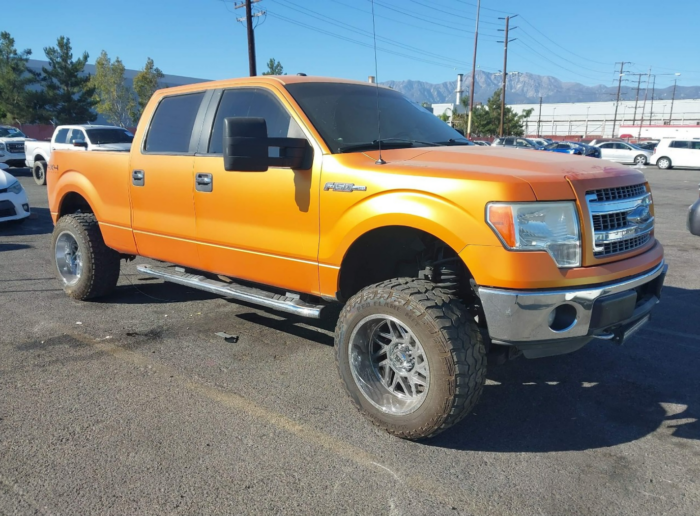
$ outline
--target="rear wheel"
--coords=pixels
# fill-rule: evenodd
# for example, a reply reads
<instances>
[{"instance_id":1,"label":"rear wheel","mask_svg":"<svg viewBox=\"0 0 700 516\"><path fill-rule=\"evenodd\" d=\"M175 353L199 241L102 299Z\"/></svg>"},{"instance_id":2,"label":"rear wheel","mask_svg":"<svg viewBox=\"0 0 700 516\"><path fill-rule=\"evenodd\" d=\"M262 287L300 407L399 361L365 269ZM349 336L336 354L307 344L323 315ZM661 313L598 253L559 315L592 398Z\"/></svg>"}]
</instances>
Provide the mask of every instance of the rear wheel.
<instances>
[{"instance_id":1,"label":"rear wheel","mask_svg":"<svg viewBox=\"0 0 700 516\"><path fill-rule=\"evenodd\" d=\"M34 180L38 185L42 186L46 184L46 162L42 161L35 161L32 171Z\"/></svg>"},{"instance_id":2,"label":"rear wheel","mask_svg":"<svg viewBox=\"0 0 700 516\"><path fill-rule=\"evenodd\" d=\"M343 309L337 323L335 339L337 365L345 388L356 407L376 425L401 438L418 439L434 436L458 422L470 412L481 396L486 370L485 348L481 333L460 301L431 282L409 278L398 278L367 287L351 298Z\"/></svg>"},{"instance_id":3,"label":"rear wheel","mask_svg":"<svg viewBox=\"0 0 700 516\"><path fill-rule=\"evenodd\" d=\"M634 158L634 163L637 165L646 165L647 161L647 157L644 155L639 155Z\"/></svg>"},{"instance_id":4,"label":"rear wheel","mask_svg":"<svg viewBox=\"0 0 700 516\"><path fill-rule=\"evenodd\" d=\"M670 158L666 157L662 157L657 160L657 167L660 169L668 169L672 168L672 164Z\"/></svg>"},{"instance_id":5,"label":"rear wheel","mask_svg":"<svg viewBox=\"0 0 700 516\"><path fill-rule=\"evenodd\" d=\"M118 280L120 269L120 255L104 243L97 220L92 213L66 215L57 222L53 232L52 245L54 259L58 276L63 284L64 291L72 298L82 300L104 296L113 290Z\"/></svg>"}]
</instances>

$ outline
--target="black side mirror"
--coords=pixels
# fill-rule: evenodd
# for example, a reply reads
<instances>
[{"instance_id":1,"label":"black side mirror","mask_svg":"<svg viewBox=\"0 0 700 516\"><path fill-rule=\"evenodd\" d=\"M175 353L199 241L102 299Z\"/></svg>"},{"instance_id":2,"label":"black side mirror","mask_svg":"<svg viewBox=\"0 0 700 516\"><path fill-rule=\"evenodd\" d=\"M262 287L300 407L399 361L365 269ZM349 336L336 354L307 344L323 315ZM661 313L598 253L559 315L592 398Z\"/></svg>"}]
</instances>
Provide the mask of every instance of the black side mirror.
<instances>
[{"instance_id":1,"label":"black side mirror","mask_svg":"<svg viewBox=\"0 0 700 516\"><path fill-rule=\"evenodd\" d=\"M311 148L307 140L303 138L268 138L265 118L249 117L228 117L224 119L223 146L224 169L228 171L247 171L254 172L267 171L269 166L297 169L307 169L311 167ZM279 147L278 157L269 157L269 147Z\"/></svg>"},{"instance_id":2,"label":"black side mirror","mask_svg":"<svg viewBox=\"0 0 700 516\"><path fill-rule=\"evenodd\" d=\"M74 141L73 144L74 147L83 148L87 149L88 147L88 143L85 141Z\"/></svg>"}]
</instances>

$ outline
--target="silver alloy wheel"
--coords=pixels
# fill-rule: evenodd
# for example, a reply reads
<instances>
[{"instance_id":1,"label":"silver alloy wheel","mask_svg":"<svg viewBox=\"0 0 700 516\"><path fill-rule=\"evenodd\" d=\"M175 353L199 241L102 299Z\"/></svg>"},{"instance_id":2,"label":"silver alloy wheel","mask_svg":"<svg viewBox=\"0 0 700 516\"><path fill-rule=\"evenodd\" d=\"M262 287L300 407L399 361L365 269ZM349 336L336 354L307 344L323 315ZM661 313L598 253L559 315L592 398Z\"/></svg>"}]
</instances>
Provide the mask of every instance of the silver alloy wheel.
<instances>
[{"instance_id":1,"label":"silver alloy wheel","mask_svg":"<svg viewBox=\"0 0 700 516\"><path fill-rule=\"evenodd\" d=\"M642 155L635 157L635 164L638 164L645 165L647 160L645 156L640 156Z\"/></svg>"},{"instance_id":2,"label":"silver alloy wheel","mask_svg":"<svg viewBox=\"0 0 700 516\"><path fill-rule=\"evenodd\" d=\"M663 169L668 169L670 166L670 160L667 158L660 158L657 162L657 164L658 168Z\"/></svg>"},{"instance_id":3,"label":"silver alloy wheel","mask_svg":"<svg viewBox=\"0 0 700 516\"><path fill-rule=\"evenodd\" d=\"M394 415L404 415L412 413L419 408L427 396L430 380L429 366L425 352L421 344L412 331L397 319L389 315L375 314L364 318L355 327L350 338L348 353L350 368L355 382L364 396L379 410Z\"/></svg>"},{"instance_id":4,"label":"silver alloy wheel","mask_svg":"<svg viewBox=\"0 0 700 516\"><path fill-rule=\"evenodd\" d=\"M56 240L55 249L55 260L58 271L65 284L70 286L78 282L81 276L83 268L82 255L79 244L71 233L66 231L60 234Z\"/></svg>"}]
</instances>

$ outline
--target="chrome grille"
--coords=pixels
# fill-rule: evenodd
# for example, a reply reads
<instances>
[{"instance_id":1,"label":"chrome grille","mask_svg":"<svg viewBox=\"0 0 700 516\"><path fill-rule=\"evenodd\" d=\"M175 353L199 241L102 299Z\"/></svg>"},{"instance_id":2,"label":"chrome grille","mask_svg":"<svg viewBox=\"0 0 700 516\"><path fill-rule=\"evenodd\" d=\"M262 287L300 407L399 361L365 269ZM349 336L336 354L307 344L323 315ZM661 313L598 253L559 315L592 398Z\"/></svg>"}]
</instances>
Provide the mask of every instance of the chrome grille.
<instances>
[{"instance_id":1,"label":"chrome grille","mask_svg":"<svg viewBox=\"0 0 700 516\"><path fill-rule=\"evenodd\" d=\"M622 228L627 226L627 212L619 212L617 213L611 213L607 214L593 215L593 227L595 231L605 231Z\"/></svg>"},{"instance_id":2,"label":"chrome grille","mask_svg":"<svg viewBox=\"0 0 700 516\"><path fill-rule=\"evenodd\" d=\"M588 193L596 196L597 201L601 202L615 200L619 200L642 196L647 192L644 184L630 186L618 187L594 190Z\"/></svg>"},{"instance_id":3,"label":"chrome grille","mask_svg":"<svg viewBox=\"0 0 700 516\"><path fill-rule=\"evenodd\" d=\"M8 152L11 153L24 153L25 151L25 146L24 142L7 142L5 145Z\"/></svg>"},{"instance_id":4,"label":"chrome grille","mask_svg":"<svg viewBox=\"0 0 700 516\"><path fill-rule=\"evenodd\" d=\"M604 250L602 251L594 252L594 256L599 257L626 252L626 251L630 251L642 246L649 242L651 235L648 233L639 236L615 242L604 244Z\"/></svg>"},{"instance_id":5,"label":"chrome grille","mask_svg":"<svg viewBox=\"0 0 700 516\"><path fill-rule=\"evenodd\" d=\"M651 234L654 227L654 219L650 211L651 197L648 193L644 184L593 190L586 193L590 216L590 222L593 233L593 256L599 258L631 251L647 244L652 238Z\"/></svg>"}]
</instances>

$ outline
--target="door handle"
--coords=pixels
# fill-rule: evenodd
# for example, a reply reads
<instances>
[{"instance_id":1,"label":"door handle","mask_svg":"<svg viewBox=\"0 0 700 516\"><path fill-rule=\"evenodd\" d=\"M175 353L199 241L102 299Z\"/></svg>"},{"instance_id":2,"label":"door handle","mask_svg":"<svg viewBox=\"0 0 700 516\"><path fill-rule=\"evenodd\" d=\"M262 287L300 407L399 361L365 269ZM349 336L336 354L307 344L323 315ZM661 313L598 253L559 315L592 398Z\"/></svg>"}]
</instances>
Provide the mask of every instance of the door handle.
<instances>
[{"instance_id":1,"label":"door handle","mask_svg":"<svg viewBox=\"0 0 700 516\"><path fill-rule=\"evenodd\" d=\"M145 184L145 172L142 170L133 170L132 173L132 184L135 186L144 186Z\"/></svg>"},{"instance_id":2,"label":"door handle","mask_svg":"<svg viewBox=\"0 0 700 516\"><path fill-rule=\"evenodd\" d=\"M196 187L196 191L203 192L213 192L213 178L212 174L208 173L197 173L195 177Z\"/></svg>"}]
</instances>

